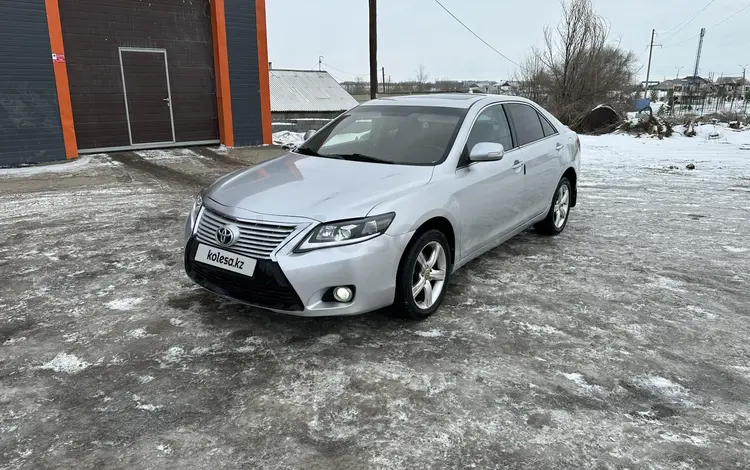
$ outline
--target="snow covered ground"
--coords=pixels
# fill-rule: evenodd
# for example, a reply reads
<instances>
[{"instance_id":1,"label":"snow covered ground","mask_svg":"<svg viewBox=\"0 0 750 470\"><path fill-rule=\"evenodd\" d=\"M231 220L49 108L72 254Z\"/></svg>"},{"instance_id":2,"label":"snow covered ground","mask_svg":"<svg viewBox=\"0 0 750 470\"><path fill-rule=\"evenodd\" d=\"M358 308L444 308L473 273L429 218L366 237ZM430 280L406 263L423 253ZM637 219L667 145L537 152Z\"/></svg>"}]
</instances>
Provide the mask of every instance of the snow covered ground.
<instances>
[{"instance_id":1,"label":"snow covered ground","mask_svg":"<svg viewBox=\"0 0 750 470\"><path fill-rule=\"evenodd\" d=\"M750 306L750 132L724 131L722 140L677 137L661 140L620 135L582 138L584 151L579 200L564 235L550 239L526 232L456 273L441 311L424 323L402 323L384 312L346 319L298 319L256 311L216 297L194 286L182 272L181 241L183 219L197 188L259 156L241 157L234 150L149 152L83 160L53 174L7 169L0 177L0 448L1 468L523 468L546 469L571 468L746 468L750 451Z\"/></svg>"}]
</instances>

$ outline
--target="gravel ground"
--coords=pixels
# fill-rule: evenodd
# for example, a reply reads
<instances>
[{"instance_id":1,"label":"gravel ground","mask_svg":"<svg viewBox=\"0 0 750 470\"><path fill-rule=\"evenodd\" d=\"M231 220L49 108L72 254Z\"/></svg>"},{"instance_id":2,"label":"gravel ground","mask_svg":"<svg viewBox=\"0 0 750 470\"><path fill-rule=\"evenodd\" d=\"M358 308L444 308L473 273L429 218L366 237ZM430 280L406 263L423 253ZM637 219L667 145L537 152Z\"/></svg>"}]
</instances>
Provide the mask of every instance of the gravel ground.
<instances>
[{"instance_id":1,"label":"gravel ground","mask_svg":"<svg viewBox=\"0 0 750 470\"><path fill-rule=\"evenodd\" d=\"M750 151L736 143L680 139L662 141L610 136L584 139L584 161L578 205L564 234L552 239L525 232L454 275L443 309L424 323L402 322L383 312L350 318L304 319L262 312L219 299L193 285L181 269L182 224L194 192L218 175L273 155L277 150L175 150L96 156L60 166L0 172L0 468L303 468L308 469L403 468L748 468L750 464L750 236Z\"/></svg>"}]
</instances>

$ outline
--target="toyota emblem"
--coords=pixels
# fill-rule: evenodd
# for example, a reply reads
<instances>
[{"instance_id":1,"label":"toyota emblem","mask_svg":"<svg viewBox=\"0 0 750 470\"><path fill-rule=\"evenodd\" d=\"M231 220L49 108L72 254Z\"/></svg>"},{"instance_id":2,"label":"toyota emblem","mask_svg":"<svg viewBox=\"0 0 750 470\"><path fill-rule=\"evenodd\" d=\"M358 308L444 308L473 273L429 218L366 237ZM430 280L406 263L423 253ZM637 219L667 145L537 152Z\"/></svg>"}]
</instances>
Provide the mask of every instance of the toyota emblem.
<instances>
[{"instance_id":1,"label":"toyota emblem","mask_svg":"<svg viewBox=\"0 0 750 470\"><path fill-rule=\"evenodd\" d=\"M239 237L239 230L237 226L233 225L225 225L216 230L215 237L218 244L227 247L232 246L236 242Z\"/></svg>"}]
</instances>

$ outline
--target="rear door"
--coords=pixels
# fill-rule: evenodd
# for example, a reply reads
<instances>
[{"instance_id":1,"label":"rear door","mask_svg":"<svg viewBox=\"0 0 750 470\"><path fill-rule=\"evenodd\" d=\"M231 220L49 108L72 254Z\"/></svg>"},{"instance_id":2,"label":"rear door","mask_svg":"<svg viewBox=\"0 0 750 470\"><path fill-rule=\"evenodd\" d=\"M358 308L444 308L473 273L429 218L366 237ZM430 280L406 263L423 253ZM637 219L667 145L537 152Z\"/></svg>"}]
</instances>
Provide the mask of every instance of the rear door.
<instances>
[{"instance_id":1,"label":"rear door","mask_svg":"<svg viewBox=\"0 0 750 470\"><path fill-rule=\"evenodd\" d=\"M509 124L501 104L495 104L483 109L474 123L465 148L466 157L473 146L481 142L490 142L501 143L507 152L502 160L489 162L469 162L465 157L456 172L457 182L459 186L455 196L460 207L461 233L461 251L465 256L469 256L486 247L506 233L511 231L519 225L524 187L524 178L522 167L514 164L516 156Z\"/></svg>"},{"instance_id":2,"label":"rear door","mask_svg":"<svg viewBox=\"0 0 750 470\"><path fill-rule=\"evenodd\" d=\"M552 124L531 105L523 103L505 104L519 147L520 157L525 166L524 170L526 175L525 180L523 202L523 218L526 222L546 211L551 201L561 170L561 163L562 137Z\"/></svg>"}]
</instances>

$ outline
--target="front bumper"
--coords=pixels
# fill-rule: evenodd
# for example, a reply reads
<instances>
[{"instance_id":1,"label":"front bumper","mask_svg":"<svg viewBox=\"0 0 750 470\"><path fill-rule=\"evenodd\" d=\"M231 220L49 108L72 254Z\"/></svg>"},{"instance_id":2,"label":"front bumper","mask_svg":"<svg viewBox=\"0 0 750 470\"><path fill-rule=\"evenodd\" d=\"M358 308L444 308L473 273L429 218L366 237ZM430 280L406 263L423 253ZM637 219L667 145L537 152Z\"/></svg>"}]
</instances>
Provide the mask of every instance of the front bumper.
<instances>
[{"instance_id":1,"label":"front bumper","mask_svg":"<svg viewBox=\"0 0 750 470\"><path fill-rule=\"evenodd\" d=\"M409 233L395 237L384 235L371 240L353 245L321 249L303 253L293 253L292 248L300 241L296 237L287 244L285 251L277 253L274 260L259 260L252 278L196 262L194 258L198 243L194 236L189 237L185 251L185 269L190 278L200 285L220 295L231 298L253 306L277 312L303 316L325 316L356 315L376 310L391 305L394 301L396 277L400 258L413 234ZM329 289L337 286L354 286L355 295L352 301L345 304L334 301L325 295Z\"/></svg>"}]
</instances>

